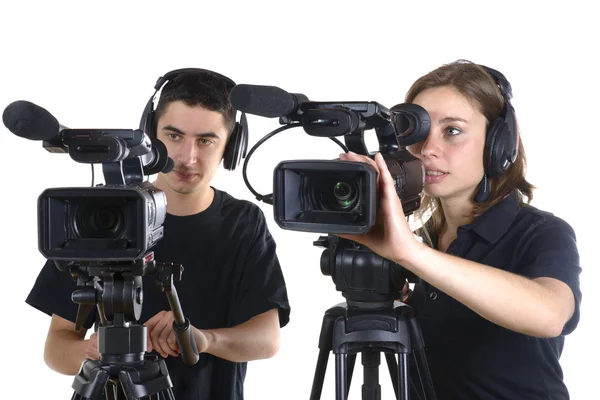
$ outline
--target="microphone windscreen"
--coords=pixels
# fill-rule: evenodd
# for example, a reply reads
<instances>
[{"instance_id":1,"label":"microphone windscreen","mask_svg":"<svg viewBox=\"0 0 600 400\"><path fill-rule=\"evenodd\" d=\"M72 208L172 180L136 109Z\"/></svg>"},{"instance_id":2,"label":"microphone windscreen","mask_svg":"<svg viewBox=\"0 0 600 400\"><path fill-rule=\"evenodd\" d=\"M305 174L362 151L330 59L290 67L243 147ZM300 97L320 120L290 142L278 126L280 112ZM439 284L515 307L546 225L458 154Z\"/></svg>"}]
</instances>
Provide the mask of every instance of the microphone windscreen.
<instances>
[{"instance_id":1,"label":"microphone windscreen","mask_svg":"<svg viewBox=\"0 0 600 400\"><path fill-rule=\"evenodd\" d=\"M32 140L47 140L52 138L60 133L60 126L56 118L50 112L39 106L28 101L20 100L12 103L5 108L2 117L4 124L11 132L20 137Z\"/></svg>"},{"instance_id":2,"label":"microphone windscreen","mask_svg":"<svg viewBox=\"0 0 600 400\"><path fill-rule=\"evenodd\" d=\"M230 100L233 106L236 110L250 114L271 118L286 116L295 111L297 107L297 103L294 96L282 89L272 86L267 86L240 84L234 87L230 94Z\"/></svg>"}]
</instances>

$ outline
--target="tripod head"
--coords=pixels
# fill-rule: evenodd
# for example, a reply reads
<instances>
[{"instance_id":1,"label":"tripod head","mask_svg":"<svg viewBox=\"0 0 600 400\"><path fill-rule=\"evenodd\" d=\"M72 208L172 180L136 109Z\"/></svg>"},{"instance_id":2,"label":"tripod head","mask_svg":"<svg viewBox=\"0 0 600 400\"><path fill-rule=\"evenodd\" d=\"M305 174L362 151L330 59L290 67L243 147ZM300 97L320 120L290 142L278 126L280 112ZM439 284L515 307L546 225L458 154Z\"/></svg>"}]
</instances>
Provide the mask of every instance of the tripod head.
<instances>
[{"instance_id":1,"label":"tripod head","mask_svg":"<svg viewBox=\"0 0 600 400\"><path fill-rule=\"evenodd\" d=\"M131 261L110 262L106 261L77 262L53 261L60 270L69 270L78 287L72 294L72 301L79 304L76 320L76 330L80 329L94 307L98 308L101 330L107 335L99 334L99 352L101 361L118 363L142 361L146 348L146 327L137 323L142 312L143 296L142 276L149 275L155 277L157 288L166 294L175 317L174 328L183 360L190 365L196 364L199 357L188 319L184 318L173 281L181 281L183 265L170 263L161 263L154 261L154 252L149 252L143 258Z\"/></svg>"},{"instance_id":2,"label":"tripod head","mask_svg":"<svg viewBox=\"0 0 600 400\"><path fill-rule=\"evenodd\" d=\"M319 237L318 241L312 242L316 247L325 247L320 260L321 270L324 275L331 276L336 288L346 299L349 308L368 309L392 308L394 301L398 300L402 289L407 282L414 282L418 279L413 273L407 270L400 265L382 257L372 251L365 246L352 241L333 235Z\"/></svg>"}]
</instances>

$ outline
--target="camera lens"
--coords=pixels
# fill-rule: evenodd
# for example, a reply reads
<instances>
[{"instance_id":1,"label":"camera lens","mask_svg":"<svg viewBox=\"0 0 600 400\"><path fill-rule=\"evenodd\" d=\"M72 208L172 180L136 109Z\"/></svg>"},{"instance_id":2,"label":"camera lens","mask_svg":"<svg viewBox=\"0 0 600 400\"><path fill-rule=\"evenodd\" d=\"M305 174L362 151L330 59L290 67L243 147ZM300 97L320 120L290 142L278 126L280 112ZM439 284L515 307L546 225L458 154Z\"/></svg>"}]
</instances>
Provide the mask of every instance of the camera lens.
<instances>
[{"instance_id":1,"label":"camera lens","mask_svg":"<svg viewBox=\"0 0 600 400\"><path fill-rule=\"evenodd\" d=\"M346 209L352 206L356 198L356 193L355 188L346 182L337 182L334 187L334 196L338 205L343 209Z\"/></svg>"},{"instance_id":2,"label":"camera lens","mask_svg":"<svg viewBox=\"0 0 600 400\"><path fill-rule=\"evenodd\" d=\"M124 220L122 210L118 207L99 207L83 206L77 209L75 220L75 228L78 234L82 238L114 238L118 237L122 230Z\"/></svg>"}]
</instances>

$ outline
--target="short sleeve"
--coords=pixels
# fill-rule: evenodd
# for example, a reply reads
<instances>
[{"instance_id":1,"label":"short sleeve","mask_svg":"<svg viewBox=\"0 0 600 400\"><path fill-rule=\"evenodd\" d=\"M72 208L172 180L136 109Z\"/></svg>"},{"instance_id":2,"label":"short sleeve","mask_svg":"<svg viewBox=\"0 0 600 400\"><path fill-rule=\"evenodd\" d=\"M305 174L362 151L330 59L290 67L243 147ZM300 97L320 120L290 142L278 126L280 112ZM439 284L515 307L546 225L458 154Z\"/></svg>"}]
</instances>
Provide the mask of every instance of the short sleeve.
<instances>
[{"instance_id":1,"label":"short sleeve","mask_svg":"<svg viewBox=\"0 0 600 400\"><path fill-rule=\"evenodd\" d=\"M76 282L68 271L60 271L55 265L53 261L47 261L38 276L25 302L31 306L51 316L55 314L65 319L75 323L78 309L78 305L71 300L71 295L77 288ZM88 329L93 325L95 318L95 309L90 313L83 326Z\"/></svg>"},{"instance_id":2,"label":"short sleeve","mask_svg":"<svg viewBox=\"0 0 600 400\"><path fill-rule=\"evenodd\" d=\"M233 306L231 323L234 326L244 322L255 316L274 308L278 308L280 327L284 326L289 322L290 308L285 281L276 252L276 244L268 229L264 215L258 206L254 206L250 212L252 220L249 221L248 228L253 230L252 239L244 249L248 255L242 258L244 262L236 292Z\"/></svg>"},{"instance_id":3,"label":"short sleeve","mask_svg":"<svg viewBox=\"0 0 600 400\"><path fill-rule=\"evenodd\" d=\"M526 250L522 268L520 268L522 274L532 279L540 277L547 277L559 280L568 285L573 292L575 303L575 312L564 328L562 334L567 335L575 329L579 321L582 296L580 285L580 275L582 270L577 245L576 234L569 224L557 217L550 216L543 219L529 230L529 236L526 241Z\"/></svg>"}]
</instances>

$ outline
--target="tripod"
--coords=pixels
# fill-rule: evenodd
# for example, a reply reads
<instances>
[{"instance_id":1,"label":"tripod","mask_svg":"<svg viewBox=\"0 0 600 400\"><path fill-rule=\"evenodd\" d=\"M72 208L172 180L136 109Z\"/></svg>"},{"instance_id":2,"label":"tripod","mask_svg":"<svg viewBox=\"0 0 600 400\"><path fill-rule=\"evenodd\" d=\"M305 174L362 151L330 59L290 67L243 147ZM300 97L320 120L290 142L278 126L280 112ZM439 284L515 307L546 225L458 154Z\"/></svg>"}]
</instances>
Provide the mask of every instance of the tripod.
<instances>
[{"instance_id":1,"label":"tripod","mask_svg":"<svg viewBox=\"0 0 600 400\"><path fill-rule=\"evenodd\" d=\"M381 399L381 390L379 379L380 352L384 352L396 399L409 400L408 354L414 351L417 363L417 368L423 384L420 389L424 392L424 400L436 400L425 356L423 352L424 344L412 308L402 303L395 303L393 308L375 310L351 309L343 303L328 309L325 313L319 339L319 352L310 399L315 400L320 399L330 351L335 354L336 400L347 400L357 353L361 353L364 375L364 382L362 388L362 399ZM398 364L394 355L398 353ZM417 393L413 386L413 393Z\"/></svg>"},{"instance_id":2,"label":"tripod","mask_svg":"<svg viewBox=\"0 0 600 400\"><path fill-rule=\"evenodd\" d=\"M130 262L95 262L83 264L75 263L67 265L73 277L77 279L78 289L72 295L72 300L79 304L75 328L79 330L92 309L97 306L101 325L98 330L98 349L100 356L99 360L86 359L74 379L72 400L94 400L102 398L108 400L137 399L160 400L175 400L172 385L165 362L157 356L145 355L147 343L147 327L136 322L140 318L143 298L142 275L155 275L158 288L165 292L174 315L173 325L183 360L189 365L195 364L199 357L188 319L184 317L173 282L174 274L176 280L180 280L183 266L175 264L154 262L153 253L149 253L141 259ZM57 264L60 270L65 270L64 265Z\"/></svg>"},{"instance_id":3,"label":"tripod","mask_svg":"<svg viewBox=\"0 0 600 400\"><path fill-rule=\"evenodd\" d=\"M337 288L348 301L337 305L327 310L324 315L319 340L319 351L310 398L314 400L320 400L330 351L335 355L336 400L347 400L357 354L361 353L364 380L362 388L362 400L381 400L381 388L379 384L380 353L384 351L396 399L407 400L411 399L432 400L436 398L424 351L424 344L413 308L403 303L394 301L407 279L407 270L373 253L364 246L331 235L315 241L313 245L327 247L321 258L321 269L323 274L332 276ZM414 355L421 385L418 389L409 378L409 353ZM419 390L424 396L419 397Z\"/></svg>"}]
</instances>

